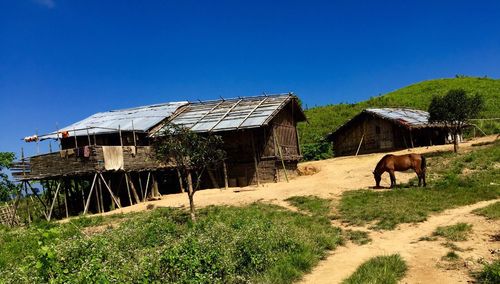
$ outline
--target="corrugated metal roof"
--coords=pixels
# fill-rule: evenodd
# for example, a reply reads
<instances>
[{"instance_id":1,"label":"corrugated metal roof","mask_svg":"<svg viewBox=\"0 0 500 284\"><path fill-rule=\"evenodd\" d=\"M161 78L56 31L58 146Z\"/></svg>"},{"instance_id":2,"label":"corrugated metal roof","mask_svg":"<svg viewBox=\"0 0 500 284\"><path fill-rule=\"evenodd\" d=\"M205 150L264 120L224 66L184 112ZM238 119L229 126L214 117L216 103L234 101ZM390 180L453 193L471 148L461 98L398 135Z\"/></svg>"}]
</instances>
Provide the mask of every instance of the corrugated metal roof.
<instances>
[{"instance_id":1,"label":"corrugated metal roof","mask_svg":"<svg viewBox=\"0 0 500 284\"><path fill-rule=\"evenodd\" d=\"M292 93L287 94L269 95L198 102L175 102L118 110L97 113L87 118L47 135L41 135L39 139L57 139L57 133L68 131L71 136L86 136L88 131L91 135L117 132L118 128L124 131L130 131L147 132L164 120L170 118L172 123L187 127L196 132L214 132L259 127L266 124L291 100L296 98ZM305 120L305 116L299 106L298 112L301 116L301 120Z\"/></svg>"},{"instance_id":2,"label":"corrugated metal roof","mask_svg":"<svg viewBox=\"0 0 500 284\"><path fill-rule=\"evenodd\" d=\"M291 99L296 98L291 94L282 94L278 95L272 95L240 98L192 103L187 106L177 115L170 119L172 123L186 127L196 132L214 132L259 127L268 123L280 109L282 109Z\"/></svg>"},{"instance_id":3,"label":"corrugated metal roof","mask_svg":"<svg viewBox=\"0 0 500 284\"><path fill-rule=\"evenodd\" d=\"M187 102L171 102L169 103L152 105L97 113L85 119L70 125L59 130L58 132L67 131L73 136L83 136L87 135L87 128L90 134L103 134L116 132L118 128L124 131L130 131L135 130L139 132L145 132L165 119L169 117L178 109L183 106L189 103ZM57 139L57 133L55 132L48 135L40 136L40 139Z\"/></svg>"},{"instance_id":4,"label":"corrugated metal roof","mask_svg":"<svg viewBox=\"0 0 500 284\"><path fill-rule=\"evenodd\" d=\"M395 120L400 123L408 126L417 127L425 126L429 124L429 113L425 111L413 109L403 108L370 108L365 110L365 112L371 113L383 118L388 119Z\"/></svg>"}]
</instances>

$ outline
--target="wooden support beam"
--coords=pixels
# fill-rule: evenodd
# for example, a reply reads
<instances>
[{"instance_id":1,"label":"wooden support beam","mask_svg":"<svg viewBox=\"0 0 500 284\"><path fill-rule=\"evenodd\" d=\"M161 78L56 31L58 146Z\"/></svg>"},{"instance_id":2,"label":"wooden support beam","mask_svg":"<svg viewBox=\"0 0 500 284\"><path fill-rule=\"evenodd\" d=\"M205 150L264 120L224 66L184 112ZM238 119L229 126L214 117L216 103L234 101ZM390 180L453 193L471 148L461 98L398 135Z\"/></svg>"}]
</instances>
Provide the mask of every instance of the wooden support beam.
<instances>
[{"instance_id":1,"label":"wooden support beam","mask_svg":"<svg viewBox=\"0 0 500 284\"><path fill-rule=\"evenodd\" d=\"M148 172L146 185L143 198L143 202L146 202L147 198L148 191L150 178L151 176L151 172Z\"/></svg>"},{"instance_id":2,"label":"wooden support beam","mask_svg":"<svg viewBox=\"0 0 500 284\"><path fill-rule=\"evenodd\" d=\"M102 181L107 189L111 197L115 204L118 208L122 208L121 206L114 195L111 189L106 182L102 174L103 173L99 173L100 176Z\"/></svg>"},{"instance_id":3,"label":"wooden support beam","mask_svg":"<svg viewBox=\"0 0 500 284\"><path fill-rule=\"evenodd\" d=\"M190 128L191 129L195 127L193 126L195 126L211 113L218 107L223 103L226 101L223 100L217 104L213 107L206 113L199 118Z\"/></svg>"},{"instance_id":4,"label":"wooden support beam","mask_svg":"<svg viewBox=\"0 0 500 284\"><path fill-rule=\"evenodd\" d=\"M50 209L47 220L50 221L52 214L56 199L58 200L58 194L60 189L61 183L61 181L59 181L52 203Z\"/></svg>"},{"instance_id":5,"label":"wooden support beam","mask_svg":"<svg viewBox=\"0 0 500 284\"><path fill-rule=\"evenodd\" d=\"M161 195L159 191L158 181L156 176L155 173L152 173L152 179L153 193L153 197L157 197L161 196Z\"/></svg>"},{"instance_id":6,"label":"wooden support beam","mask_svg":"<svg viewBox=\"0 0 500 284\"><path fill-rule=\"evenodd\" d=\"M104 205L102 191L102 185L101 180L98 176L98 184L97 190L96 192L98 196L98 200L99 202L98 204L99 208L99 212L101 213L105 212L104 209Z\"/></svg>"},{"instance_id":7,"label":"wooden support beam","mask_svg":"<svg viewBox=\"0 0 500 284\"><path fill-rule=\"evenodd\" d=\"M257 186L260 186L259 172L258 167L258 160L257 155L258 155L256 150L254 138L254 133L251 129L251 140L253 155L255 171L255 174L257 182Z\"/></svg>"},{"instance_id":8,"label":"wooden support beam","mask_svg":"<svg viewBox=\"0 0 500 284\"><path fill-rule=\"evenodd\" d=\"M238 126L237 129L239 129L250 116L268 99L268 97L267 96L262 100L247 114L242 121Z\"/></svg>"},{"instance_id":9,"label":"wooden support beam","mask_svg":"<svg viewBox=\"0 0 500 284\"><path fill-rule=\"evenodd\" d=\"M64 183L64 200L65 208L66 218L70 217L69 216L68 207L68 200L67 202L68 196L68 187L67 180L65 180Z\"/></svg>"},{"instance_id":10,"label":"wooden support beam","mask_svg":"<svg viewBox=\"0 0 500 284\"><path fill-rule=\"evenodd\" d=\"M277 147L280 157L280 158L284 172L285 178L287 182L289 182L288 175L286 169L286 167L284 161L282 152L281 147L278 140L275 129L273 127L273 133L275 145Z\"/></svg>"},{"instance_id":11,"label":"wooden support beam","mask_svg":"<svg viewBox=\"0 0 500 284\"><path fill-rule=\"evenodd\" d=\"M93 181L91 187L89 191L88 197L85 205L83 215L87 214L88 209L92 195L95 185L95 184L97 177L97 172L94 176Z\"/></svg>"},{"instance_id":12,"label":"wooden support beam","mask_svg":"<svg viewBox=\"0 0 500 284\"><path fill-rule=\"evenodd\" d=\"M225 188L227 191L228 187L228 177L226 163L224 159L223 164L223 168L224 178Z\"/></svg>"},{"instance_id":13,"label":"wooden support beam","mask_svg":"<svg viewBox=\"0 0 500 284\"><path fill-rule=\"evenodd\" d=\"M126 178L129 184L130 184L130 188L132 191L136 204L140 203L140 199L134 184L132 179L129 173L126 173Z\"/></svg>"},{"instance_id":14,"label":"wooden support beam","mask_svg":"<svg viewBox=\"0 0 500 284\"><path fill-rule=\"evenodd\" d=\"M128 179L127 174L125 171L124 174L126 181L126 185L128 196L130 206L131 205L133 205L132 198L131 199L131 194L130 187Z\"/></svg>"},{"instance_id":15,"label":"wooden support beam","mask_svg":"<svg viewBox=\"0 0 500 284\"><path fill-rule=\"evenodd\" d=\"M359 152L364 139L364 134L363 134L360 140L360 142L357 149L355 156L357 156Z\"/></svg>"},{"instance_id":16,"label":"wooden support beam","mask_svg":"<svg viewBox=\"0 0 500 284\"><path fill-rule=\"evenodd\" d=\"M210 128L208 132L211 132L219 123L220 125L220 123L237 105L244 99L241 99L239 100L232 106L230 108L225 114L221 116L219 120Z\"/></svg>"},{"instance_id":17,"label":"wooden support beam","mask_svg":"<svg viewBox=\"0 0 500 284\"><path fill-rule=\"evenodd\" d=\"M182 177L179 169L176 169L179 183L181 192L184 193L185 191L183 184Z\"/></svg>"},{"instance_id":18,"label":"wooden support beam","mask_svg":"<svg viewBox=\"0 0 500 284\"><path fill-rule=\"evenodd\" d=\"M30 206L28 198L26 198L28 196L28 192L27 187L26 185L27 181L22 183L22 186L25 192L25 197L26 202L27 214L28 225L32 223L31 222Z\"/></svg>"}]
</instances>

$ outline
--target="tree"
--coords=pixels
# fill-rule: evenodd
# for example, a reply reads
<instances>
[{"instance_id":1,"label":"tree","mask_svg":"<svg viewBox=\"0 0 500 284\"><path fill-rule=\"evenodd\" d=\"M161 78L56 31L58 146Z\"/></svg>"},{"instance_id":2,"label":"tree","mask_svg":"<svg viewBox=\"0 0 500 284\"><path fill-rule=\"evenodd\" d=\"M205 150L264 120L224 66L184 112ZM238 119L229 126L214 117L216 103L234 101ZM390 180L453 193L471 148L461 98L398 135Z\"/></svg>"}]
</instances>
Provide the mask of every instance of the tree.
<instances>
[{"instance_id":1,"label":"tree","mask_svg":"<svg viewBox=\"0 0 500 284\"><path fill-rule=\"evenodd\" d=\"M13 182L9 180L8 175L3 170L10 168L15 157L14 153L8 152L0 152L0 202L4 202L10 200L12 195L16 190L16 186Z\"/></svg>"},{"instance_id":2,"label":"tree","mask_svg":"<svg viewBox=\"0 0 500 284\"><path fill-rule=\"evenodd\" d=\"M195 214L194 195L199 188L202 175L207 169L216 167L220 165L226 157L226 153L222 148L223 142L221 137L212 134L204 135L198 134L186 128L172 124L168 124L159 134L157 138L153 141L153 147L156 158L167 165L171 165L177 169L188 186L187 194L189 198L191 219L196 220ZM195 179L195 183L193 186L193 175Z\"/></svg>"},{"instance_id":3,"label":"tree","mask_svg":"<svg viewBox=\"0 0 500 284\"><path fill-rule=\"evenodd\" d=\"M482 97L478 95L468 96L466 91L462 89L454 89L449 91L444 97L433 97L428 111L430 115L429 120L430 123L443 123L453 136L454 150L456 153L459 147L458 144L459 134L461 134L462 128L468 124L469 119L476 117L484 107L484 102Z\"/></svg>"}]
</instances>

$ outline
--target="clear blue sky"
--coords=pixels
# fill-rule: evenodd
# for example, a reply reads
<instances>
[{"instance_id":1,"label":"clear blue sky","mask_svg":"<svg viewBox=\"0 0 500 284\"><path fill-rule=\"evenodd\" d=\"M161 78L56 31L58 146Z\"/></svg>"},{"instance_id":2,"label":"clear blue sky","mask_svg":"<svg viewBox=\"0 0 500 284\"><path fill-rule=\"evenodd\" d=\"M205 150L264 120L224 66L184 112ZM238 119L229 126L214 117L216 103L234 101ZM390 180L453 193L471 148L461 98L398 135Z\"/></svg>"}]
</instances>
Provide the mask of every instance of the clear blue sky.
<instances>
[{"instance_id":1,"label":"clear blue sky","mask_svg":"<svg viewBox=\"0 0 500 284\"><path fill-rule=\"evenodd\" d=\"M293 91L309 106L358 101L420 81L435 78L452 77L456 74L500 78L500 1L304 1L187 1L23 0L0 0L0 119L2 130L0 137L0 150L17 152L24 145L29 155L35 153L34 145L21 143L22 136L53 131L57 125L64 126L99 111L170 101L208 99Z\"/></svg>"}]
</instances>

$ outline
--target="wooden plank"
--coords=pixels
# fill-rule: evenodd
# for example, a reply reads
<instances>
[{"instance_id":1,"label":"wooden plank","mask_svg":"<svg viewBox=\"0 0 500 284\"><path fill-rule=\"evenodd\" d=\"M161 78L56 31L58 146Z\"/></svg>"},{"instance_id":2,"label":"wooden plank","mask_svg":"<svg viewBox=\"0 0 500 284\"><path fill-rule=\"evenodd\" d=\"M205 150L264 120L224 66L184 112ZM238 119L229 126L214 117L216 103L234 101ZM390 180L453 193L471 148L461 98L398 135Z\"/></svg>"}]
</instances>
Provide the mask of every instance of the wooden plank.
<instances>
[{"instance_id":1,"label":"wooden plank","mask_svg":"<svg viewBox=\"0 0 500 284\"><path fill-rule=\"evenodd\" d=\"M87 200L85 205L83 215L87 214L88 209L92 195L95 185L95 184L97 177L97 172L94 176L93 180L89 193Z\"/></svg>"},{"instance_id":2,"label":"wooden plank","mask_svg":"<svg viewBox=\"0 0 500 284\"><path fill-rule=\"evenodd\" d=\"M111 197L115 204L118 208L122 208L121 206L114 195L111 189L106 182L102 174L103 173L99 173L101 179L108 191Z\"/></svg>"},{"instance_id":3,"label":"wooden plank","mask_svg":"<svg viewBox=\"0 0 500 284\"><path fill-rule=\"evenodd\" d=\"M284 161L282 152L281 147L278 141L275 130L273 127L274 141L278 149L278 153L279 151L280 158L284 172L285 178L287 182L289 182L288 175L286 171L286 167Z\"/></svg>"},{"instance_id":4,"label":"wooden plank","mask_svg":"<svg viewBox=\"0 0 500 284\"><path fill-rule=\"evenodd\" d=\"M255 173L257 181L257 186L260 186L259 172L258 165L258 161L257 154L255 146L254 137L254 133L255 132L251 131L251 141L253 154L255 170Z\"/></svg>"},{"instance_id":5,"label":"wooden plank","mask_svg":"<svg viewBox=\"0 0 500 284\"><path fill-rule=\"evenodd\" d=\"M52 215L54 204L55 206L56 198L58 201L58 195L61 184L61 181L59 181L54 197L50 208L47 220L50 221Z\"/></svg>"},{"instance_id":6,"label":"wooden plank","mask_svg":"<svg viewBox=\"0 0 500 284\"><path fill-rule=\"evenodd\" d=\"M219 124L220 124L220 123L233 109L244 99L241 99L239 100L232 106L230 108L214 125L215 126L213 126L207 131L210 132Z\"/></svg>"},{"instance_id":7,"label":"wooden plank","mask_svg":"<svg viewBox=\"0 0 500 284\"><path fill-rule=\"evenodd\" d=\"M240 124L238 125L237 129L239 129L250 116L265 102L268 98L269 97L266 97L258 103L244 118Z\"/></svg>"},{"instance_id":8,"label":"wooden plank","mask_svg":"<svg viewBox=\"0 0 500 284\"><path fill-rule=\"evenodd\" d=\"M129 173L127 171L126 176L127 182L129 183L136 203L140 203L140 199L134 184L131 177Z\"/></svg>"}]
</instances>

